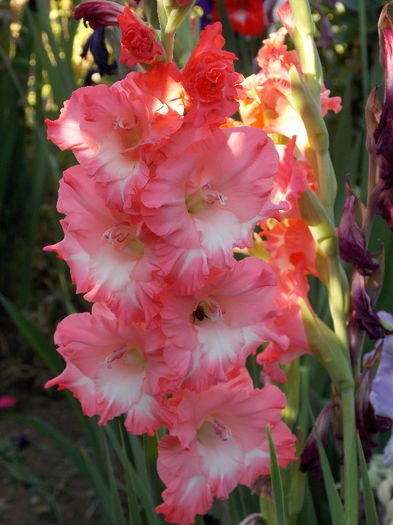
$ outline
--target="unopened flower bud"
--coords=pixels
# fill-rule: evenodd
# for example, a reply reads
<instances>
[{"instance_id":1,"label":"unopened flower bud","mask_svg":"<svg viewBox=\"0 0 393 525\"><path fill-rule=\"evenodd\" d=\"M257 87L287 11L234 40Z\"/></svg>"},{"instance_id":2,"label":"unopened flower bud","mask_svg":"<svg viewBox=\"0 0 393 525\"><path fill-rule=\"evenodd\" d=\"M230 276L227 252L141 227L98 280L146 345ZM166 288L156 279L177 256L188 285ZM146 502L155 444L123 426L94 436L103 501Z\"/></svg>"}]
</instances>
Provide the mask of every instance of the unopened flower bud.
<instances>
[{"instance_id":1,"label":"unopened flower bud","mask_svg":"<svg viewBox=\"0 0 393 525\"><path fill-rule=\"evenodd\" d=\"M317 480L322 479L322 472L319 457L317 441L315 431L316 429L323 445L326 446L331 417L332 409L336 403L331 402L322 409L315 422L314 427L307 440L300 458L300 471L305 472L310 471Z\"/></svg>"},{"instance_id":2,"label":"unopened flower bud","mask_svg":"<svg viewBox=\"0 0 393 525\"><path fill-rule=\"evenodd\" d=\"M83 18L85 26L88 22L92 29L95 29L99 26L117 26L118 24L117 16L123 12L122 6L115 2L108 0L88 0L83 2L76 7L73 14L73 18L77 20Z\"/></svg>"},{"instance_id":3,"label":"unopened flower bud","mask_svg":"<svg viewBox=\"0 0 393 525\"><path fill-rule=\"evenodd\" d=\"M343 213L337 233L339 242L340 255L343 261L353 264L363 276L371 270L378 270L378 265L373 261L371 253L367 250L366 243L366 239L362 228L364 224L365 210L363 203L360 200L353 192L349 184L347 184L347 199L344 206Z\"/></svg>"}]
</instances>

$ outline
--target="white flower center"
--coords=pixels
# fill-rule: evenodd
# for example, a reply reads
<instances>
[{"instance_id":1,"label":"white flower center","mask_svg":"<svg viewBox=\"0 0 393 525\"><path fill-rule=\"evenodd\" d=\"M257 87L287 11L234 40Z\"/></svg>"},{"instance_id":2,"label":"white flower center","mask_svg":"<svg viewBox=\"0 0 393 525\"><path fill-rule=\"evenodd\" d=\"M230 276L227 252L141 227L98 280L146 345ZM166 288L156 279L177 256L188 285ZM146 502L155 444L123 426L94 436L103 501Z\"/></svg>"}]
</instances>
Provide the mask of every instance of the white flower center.
<instances>
[{"instance_id":1,"label":"white flower center","mask_svg":"<svg viewBox=\"0 0 393 525\"><path fill-rule=\"evenodd\" d=\"M103 233L102 237L106 240L116 248L120 250L126 249L131 252L136 258L140 258L144 252L144 248L143 243L136 238L135 233L135 228L128 222L124 221L116 224L108 229Z\"/></svg>"},{"instance_id":2,"label":"white flower center","mask_svg":"<svg viewBox=\"0 0 393 525\"><path fill-rule=\"evenodd\" d=\"M217 437L219 440L226 441L232 439L232 432L229 426L215 416L208 416L208 419L204 421L200 428L198 430L196 438L198 442L204 445L208 445L214 443L212 442L217 442Z\"/></svg>"},{"instance_id":3,"label":"white flower center","mask_svg":"<svg viewBox=\"0 0 393 525\"><path fill-rule=\"evenodd\" d=\"M119 365L128 367L142 371L146 368L147 362L144 358L141 353L137 348L133 347L129 347L125 344L111 351L100 364L108 368L112 368L113 363L118 362Z\"/></svg>"},{"instance_id":4,"label":"white flower center","mask_svg":"<svg viewBox=\"0 0 393 525\"><path fill-rule=\"evenodd\" d=\"M194 323L197 321L203 322L204 318L209 319L212 321L224 321L225 311L221 308L220 297L212 295L209 295L208 297L199 303L196 309L192 314L192 319Z\"/></svg>"},{"instance_id":5,"label":"white flower center","mask_svg":"<svg viewBox=\"0 0 393 525\"><path fill-rule=\"evenodd\" d=\"M218 202L221 206L225 206L228 197L226 197L223 193L213 189L210 184L206 183L198 190L186 195L186 206L189 214L194 214L202 210L207 207L211 208Z\"/></svg>"}]
</instances>

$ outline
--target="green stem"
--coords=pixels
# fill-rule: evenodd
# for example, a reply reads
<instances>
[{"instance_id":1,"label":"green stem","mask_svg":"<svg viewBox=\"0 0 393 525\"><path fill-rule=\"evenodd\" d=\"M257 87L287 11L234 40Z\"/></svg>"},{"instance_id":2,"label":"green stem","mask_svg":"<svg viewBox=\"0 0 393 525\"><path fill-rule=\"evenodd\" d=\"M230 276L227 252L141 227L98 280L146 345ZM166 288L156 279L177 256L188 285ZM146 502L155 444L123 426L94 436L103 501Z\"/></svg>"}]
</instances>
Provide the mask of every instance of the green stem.
<instances>
[{"instance_id":1,"label":"green stem","mask_svg":"<svg viewBox=\"0 0 393 525\"><path fill-rule=\"evenodd\" d=\"M346 525L358 525L358 474L356 447L356 425L354 401L354 388L348 387L341 391L343 428L344 462L344 504L346 521Z\"/></svg>"},{"instance_id":2,"label":"green stem","mask_svg":"<svg viewBox=\"0 0 393 525\"><path fill-rule=\"evenodd\" d=\"M359 0L358 6L359 20L360 44L361 57L362 69L362 91L364 107L366 106L368 95L368 88L369 82L368 73L369 69L368 65L367 44L367 23L366 4L365 0Z\"/></svg>"},{"instance_id":3,"label":"green stem","mask_svg":"<svg viewBox=\"0 0 393 525\"><path fill-rule=\"evenodd\" d=\"M346 323L349 306L349 288L345 272L344 271L340 262L338 252L328 256L328 295L329 305L334 327L334 330L337 336L347 351L347 357L350 362L350 356L348 344L347 327Z\"/></svg>"},{"instance_id":4,"label":"green stem","mask_svg":"<svg viewBox=\"0 0 393 525\"><path fill-rule=\"evenodd\" d=\"M358 488L356 442L356 426L353 379L350 369L350 356L346 324L349 307L349 286L339 258L337 236L334 230L334 205L337 183L329 153L329 138L320 108L320 91L322 83L322 72L319 58L314 39L314 28L308 0L290 0L295 22L293 37L303 71L304 79L292 68L291 73L291 91L295 107L301 116L306 127L311 153L311 157L315 159L316 177L318 181L320 202L316 202L315 196L305 192L299 202L299 207L326 261L325 273L322 277L328 289L329 305L333 321L335 336L339 339L345 355L343 365L348 368L347 375L335 377L341 395L342 405L344 460L344 502L346 525L358 525ZM329 371L335 373L340 365L339 354L334 353ZM361 28L365 28L364 11L360 13ZM362 38L362 59L366 61L364 43L366 38ZM368 83L367 75L363 74L363 89ZM323 355L327 349L328 341L320 350ZM308 323L309 331L310 338L313 324ZM303 322L307 314L303 307ZM360 0L362 8L365 0Z\"/></svg>"},{"instance_id":5,"label":"green stem","mask_svg":"<svg viewBox=\"0 0 393 525\"><path fill-rule=\"evenodd\" d=\"M312 18L308 0L290 0L290 3L294 18L295 24L294 32L292 36L298 53L303 73L307 83L313 95L315 101L319 103L320 91L322 83L322 69L319 56L314 39L314 24Z\"/></svg>"},{"instance_id":6,"label":"green stem","mask_svg":"<svg viewBox=\"0 0 393 525\"><path fill-rule=\"evenodd\" d=\"M164 46L166 58L166 63L171 63L173 59L173 52L174 44L175 32L169 33L164 32Z\"/></svg>"}]
</instances>

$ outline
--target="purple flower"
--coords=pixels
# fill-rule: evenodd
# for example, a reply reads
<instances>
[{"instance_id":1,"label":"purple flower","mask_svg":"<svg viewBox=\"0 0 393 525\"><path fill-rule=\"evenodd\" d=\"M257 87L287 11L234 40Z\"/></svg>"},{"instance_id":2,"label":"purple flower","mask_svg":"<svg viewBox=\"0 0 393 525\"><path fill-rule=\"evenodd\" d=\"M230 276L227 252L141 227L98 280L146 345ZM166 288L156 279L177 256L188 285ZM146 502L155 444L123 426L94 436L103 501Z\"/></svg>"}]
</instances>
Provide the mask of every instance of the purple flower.
<instances>
[{"instance_id":1,"label":"purple flower","mask_svg":"<svg viewBox=\"0 0 393 525\"><path fill-rule=\"evenodd\" d=\"M375 353L378 346L382 344L382 348L381 357L377 373L372 384L372 390L370 398L375 410L376 414L388 417L393 420L393 337L389 335L378 341L374 350L373 353ZM386 312L379 312L379 316L393 325L393 316Z\"/></svg>"},{"instance_id":2,"label":"purple flower","mask_svg":"<svg viewBox=\"0 0 393 525\"><path fill-rule=\"evenodd\" d=\"M391 231L393 231L393 187L388 189L382 190L378 198L377 206L376 211L387 223Z\"/></svg>"},{"instance_id":3,"label":"purple flower","mask_svg":"<svg viewBox=\"0 0 393 525\"><path fill-rule=\"evenodd\" d=\"M379 123L374 133L376 145L376 153L379 158L379 174L383 185L382 190L390 189L393 185L393 28L387 28L382 30L385 45L384 49L385 71L385 99Z\"/></svg>"},{"instance_id":4,"label":"purple flower","mask_svg":"<svg viewBox=\"0 0 393 525\"><path fill-rule=\"evenodd\" d=\"M196 5L199 5L203 10L203 14L201 20L201 29L202 31L205 27L213 22L213 18L212 13L213 13L214 1L212 0L197 0Z\"/></svg>"},{"instance_id":5,"label":"purple flower","mask_svg":"<svg viewBox=\"0 0 393 525\"><path fill-rule=\"evenodd\" d=\"M84 81L85 86L92 84L92 75L95 73L99 73L101 77L105 74L111 75L114 74L117 67L116 61L109 63L109 54L105 44L105 26L98 26L89 37L85 43L82 50L81 57L86 58L89 49L94 58L97 68L91 68L88 72Z\"/></svg>"},{"instance_id":6,"label":"purple flower","mask_svg":"<svg viewBox=\"0 0 393 525\"><path fill-rule=\"evenodd\" d=\"M391 333L391 331L385 328L382 324L376 312L376 310L372 300L365 286L365 277L359 272L355 270L353 275L351 295L352 295L353 308L352 317L353 317L352 322L356 321L361 329L365 330L371 339L380 339Z\"/></svg>"},{"instance_id":7,"label":"purple flower","mask_svg":"<svg viewBox=\"0 0 393 525\"><path fill-rule=\"evenodd\" d=\"M392 425L392 421L389 417L377 413L371 400L372 396L372 381L374 369L378 366L378 357L373 354L369 354L364 361L364 366L362 374L356 390L355 402L356 420L356 424L362 444L363 449L367 463L370 460L373 448L379 444L373 441L372 435L377 432L385 432L390 429Z\"/></svg>"},{"instance_id":8,"label":"purple flower","mask_svg":"<svg viewBox=\"0 0 393 525\"><path fill-rule=\"evenodd\" d=\"M117 3L109 0L88 0L77 5L72 16L77 20L83 18L85 26L88 22L92 29L95 29L100 26L104 26L113 25L118 26L117 16L123 13L123 7Z\"/></svg>"},{"instance_id":9,"label":"purple flower","mask_svg":"<svg viewBox=\"0 0 393 525\"><path fill-rule=\"evenodd\" d=\"M378 269L378 264L373 261L371 254L367 249L365 236L355 217L355 207L361 210L363 206L357 196L353 194L349 188L349 193L344 206L339 228L337 230L340 254L341 258L344 262L353 263L356 269L364 276L369 270L373 271Z\"/></svg>"},{"instance_id":10,"label":"purple flower","mask_svg":"<svg viewBox=\"0 0 393 525\"><path fill-rule=\"evenodd\" d=\"M320 462L316 436L314 428L313 428L307 439L300 458L300 468L301 472L305 472L310 471L313 476L319 481L322 477L322 472ZM332 410L336 403L331 402L322 409L315 422L315 427L323 445L326 446L332 411Z\"/></svg>"},{"instance_id":11,"label":"purple flower","mask_svg":"<svg viewBox=\"0 0 393 525\"><path fill-rule=\"evenodd\" d=\"M393 336L387 335L378 341L375 346L373 351L365 356L365 363L370 362L376 358L376 354L380 352L380 362L375 376L372 382L372 386L370 395L370 399L376 415L382 418L386 418L393 419ZM384 464L393 468L393 435L384 449ZM386 312L379 312L380 317L389 323L393 325L393 316Z\"/></svg>"}]
</instances>

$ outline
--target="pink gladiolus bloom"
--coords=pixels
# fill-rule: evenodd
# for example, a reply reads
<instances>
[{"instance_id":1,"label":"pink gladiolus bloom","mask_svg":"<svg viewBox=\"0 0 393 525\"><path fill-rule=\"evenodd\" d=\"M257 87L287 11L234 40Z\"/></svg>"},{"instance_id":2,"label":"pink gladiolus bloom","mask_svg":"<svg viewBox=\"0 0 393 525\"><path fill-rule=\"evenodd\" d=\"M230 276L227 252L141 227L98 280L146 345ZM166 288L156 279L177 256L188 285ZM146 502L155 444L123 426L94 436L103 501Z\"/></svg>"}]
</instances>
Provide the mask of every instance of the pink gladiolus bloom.
<instances>
[{"instance_id":1,"label":"pink gladiolus bloom","mask_svg":"<svg viewBox=\"0 0 393 525\"><path fill-rule=\"evenodd\" d=\"M126 414L125 427L134 434L148 433L152 436L162 423L156 416L163 411L157 399L161 392L160 378L168 385L175 377L165 364L162 357L163 335L158 329L147 330L141 325L121 323L103 304L97 303L93 306L93 313L71 314L58 325L55 335L55 342L59 347L58 351L66 361L66 368L60 375L47 382L46 387L57 385L59 389L68 388L81 403L84 413L89 416L100 415L100 424L105 424L109 420L121 414Z\"/></svg>"},{"instance_id":2,"label":"pink gladiolus bloom","mask_svg":"<svg viewBox=\"0 0 393 525\"><path fill-rule=\"evenodd\" d=\"M318 275L315 264L316 256L316 245L306 224L300 219L289 219L280 223L276 223L272 229L265 228L261 233L266 239L264 242L271 255L269 259L269 263L275 272L277 280L277 293L275 301L277 312L270 329L280 335L287 337L287 342L283 345L274 340L265 350L257 356L257 363L269 366L265 368L265 373L273 372L274 380L284 380L278 378L279 371L270 366L274 363L287 363L303 354L310 351L305 333L298 303L300 296L310 307L307 296L309 289L307 274Z\"/></svg>"},{"instance_id":3,"label":"pink gladiolus bloom","mask_svg":"<svg viewBox=\"0 0 393 525\"><path fill-rule=\"evenodd\" d=\"M259 51L257 59L261 70L256 74L246 78L243 84L247 94L246 99L241 101L239 111L244 124L261 128L270 133L277 133L289 137L297 136L297 145L303 153L308 140L305 127L301 118L293 105L290 82L290 67L295 66L301 75L302 73L298 56L295 50L288 50L284 42L288 31L283 27L263 41L263 46ZM329 91L322 85L321 98L322 116L330 109L336 113L341 110L340 97L329 98Z\"/></svg>"},{"instance_id":4,"label":"pink gladiolus bloom","mask_svg":"<svg viewBox=\"0 0 393 525\"><path fill-rule=\"evenodd\" d=\"M259 217L269 217L277 215L278 206L272 203L270 197L273 186L273 176L277 167L277 155L273 143L263 131L251 128L239 127L213 131L205 140L191 144L187 151L170 158L157 168L156 175L146 186L141 196L143 205L142 214L147 226L163 240L157 247L157 256L166 275L172 274L179 283L182 293L192 293L204 283L212 268L232 267L234 261L232 251L233 246L245 247L251 244L251 232Z\"/></svg>"},{"instance_id":5,"label":"pink gladiolus bloom","mask_svg":"<svg viewBox=\"0 0 393 525\"><path fill-rule=\"evenodd\" d=\"M283 210L280 215L287 218L291 217L296 218L300 218L300 214L297 203L297 200L305 190L307 186L311 187L315 192L316 188L316 181L311 166L305 160L295 159L294 154L296 143L296 135L290 139L285 147L276 146L278 150L280 147L281 158L278 170L274 177L273 201L277 204L287 202L289 209L288 211Z\"/></svg>"},{"instance_id":6,"label":"pink gladiolus bloom","mask_svg":"<svg viewBox=\"0 0 393 525\"><path fill-rule=\"evenodd\" d=\"M292 36L295 26L295 24L292 11L290 5L289 1L286 1L280 5L277 10L277 15L280 21L291 36Z\"/></svg>"},{"instance_id":7,"label":"pink gladiolus bloom","mask_svg":"<svg viewBox=\"0 0 393 525\"><path fill-rule=\"evenodd\" d=\"M17 403L17 399L15 397L8 395L3 395L1 396L0 397L0 409L10 408L16 404Z\"/></svg>"},{"instance_id":8,"label":"pink gladiolus bloom","mask_svg":"<svg viewBox=\"0 0 393 525\"><path fill-rule=\"evenodd\" d=\"M179 296L173 286L163 298L163 306L161 312L161 327L168 339L164 355L169 366L185 378L183 383L185 387L198 390L206 388L218 381L225 381L229 372L237 365L244 366L247 356L256 351L263 341L278 340L282 345L288 340L272 332L265 326L277 315L274 303L276 291L276 282L274 274L268 264L254 257L250 257L236 263L231 270L222 270L213 273L204 287L191 296Z\"/></svg>"},{"instance_id":9,"label":"pink gladiolus bloom","mask_svg":"<svg viewBox=\"0 0 393 525\"><path fill-rule=\"evenodd\" d=\"M139 21L132 12L129 7L125 7L123 13L118 16L118 20L121 31L121 41L120 62L125 62L129 68L139 63L145 63L150 64L155 61L158 55L163 55L163 50L161 46L156 40L154 30L150 28L145 24Z\"/></svg>"},{"instance_id":10,"label":"pink gladiolus bloom","mask_svg":"<svg viewBox=\"0 0 393 525\"><path fill-rule=\"evenodd\" d=\"M270 471L268 444L266 434L266 426L270 425L280 466L285 466L295 458L294 437L284 423L280 422L281 412L285 405L285 396L276 386L268 385L261 390L253 389L252 382L247 372L243 369L226 383L222 383L199 393L180 391L173 400L173 408L176 418L170 426L170 435L163 437L159 445L158 473L167 487L163 494L164 502L155 511L164 513L167 521L181 525L188 525L193 522L196 514L205 514L211 505L213 496L224 500L239 483L250 486L259 475L267 475Z\"/></svg>"},{"instance_id":11,"label":"pink gladiolus bloom","mask_svg":"<svg viewBox=\"0 0 393 525\"><path fill-rule=\"evenodd\" d=\"M188 111L185 121L190 121L196 126L200 126L206 123L213 124L219 124L225 122L225 118L230 116L238 110L238 102L234 99L239 99L245 96L241 84L244 77L234 71L233 61L237 58L234 54L222 49L225 41L222 35L222 28L221 23L217 22L206 27L201 33L199 41L182 72L182 78L185 91L185 104Z\"/></svg>"},{"instance_id":12,"label":"pink gladiolus bloom","mask_svg":"<svg viewBox=\"0 0 393 525\"><path fill-rule=\"evenodd\" d=\"M88 177L81 166L74 166L65 172L59 188L58 212L66 214L66 218L61 221L65 239L54 245L46 247L46 250L56 251L60 257L64 259L70 267L72 279L77 286L77 293L85 293L85 298L89 301L105 301L114 312L123 320L127 322L134 320L150 320L157 312L157 306L151 299L160 290L160 286L154 280L154 275L158 270L154 253L154 237L141 224L135 225L125 213L107 208L103 199L96 190L96 185L92 179Z\"/></svg>"},{"instance_id":13,"label":"pink gladiolus bloom","mask_svg":"<svg viewBox=\"0 0 393 525\"><path fill-rule=\"evenodd\" d=\"M131 73L124 79L110 86L100 85L77 89L65 103L59 118L55 121L46 120L48 127L48 136L61 150L70 149L89 175L105 187L106 202L109 206L121 209L129 194L134 195L142 188L148 179L149 174L148 163L152 162L156 151L182 124L183 105L180 99L180 90L179 73L174 66L157 65L148 73Z\"/></svg>"}]
</instances>

